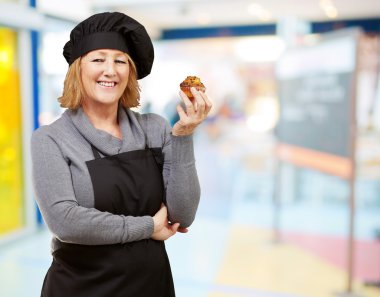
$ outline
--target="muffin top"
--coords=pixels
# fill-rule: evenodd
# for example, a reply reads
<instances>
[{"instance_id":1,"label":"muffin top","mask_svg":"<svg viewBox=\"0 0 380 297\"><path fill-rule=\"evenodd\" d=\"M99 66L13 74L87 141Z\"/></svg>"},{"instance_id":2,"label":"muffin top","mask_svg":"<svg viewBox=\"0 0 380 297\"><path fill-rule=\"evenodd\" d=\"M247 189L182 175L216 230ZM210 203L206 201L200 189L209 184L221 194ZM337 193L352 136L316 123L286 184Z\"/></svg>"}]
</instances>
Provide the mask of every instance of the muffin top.
<instances>
[{"instance_id":1,"label":"muffin top","mask_svg":"<svg viewBox=\"0 0 380 297\"><path fill-rule=\"evenodd\" d=\"M199 78L196 76L187 76L185 80L182 83L181 81L180 87L196 87L205 88L204 84L201 82L200 78Z\"/></svg>"}]
</instances>

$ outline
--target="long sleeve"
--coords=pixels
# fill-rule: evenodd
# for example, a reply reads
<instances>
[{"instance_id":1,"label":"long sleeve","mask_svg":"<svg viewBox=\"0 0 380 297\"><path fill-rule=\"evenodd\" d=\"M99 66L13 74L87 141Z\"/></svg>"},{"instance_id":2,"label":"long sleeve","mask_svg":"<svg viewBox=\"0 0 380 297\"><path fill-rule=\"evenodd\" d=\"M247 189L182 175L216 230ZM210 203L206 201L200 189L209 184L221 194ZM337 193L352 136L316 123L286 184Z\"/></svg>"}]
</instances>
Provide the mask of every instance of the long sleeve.
<instances>
[{"instance_id":1,"label":"long sleeve","mask_svg":"<svg viewBox=\"0 0 380 297\"><path fill-rule=\"evenodd\" d=\"M163 149L165 159L163 172L164 180L166 187L166 198L170 222L179 222L181 227L189 227L194 220L199 203L200 197L200 187L197 173L195 163L193 143L193 136L172 136L170 127L167 123L165 131L165 139Z\"/></svg>"},{"instance_id":2,"label":"long sleeve","mask_svg":"<svg viewBox=\"0 0 380 297\"><path fill-rule=\"evenodd\" d=\"M37 202L41 210L44 219L48 227L55 236L62 241L72 243L93 245L123 243L149 238L153 232L153 220L151 216L136 217L117 215L99 211L94 208L89 208L80 206L76 198L68 160L63 154L59 145L51 136L49 132L49 127L42 127L33 134L31 145L33 182Z\"/></svg>"}]
</instances>

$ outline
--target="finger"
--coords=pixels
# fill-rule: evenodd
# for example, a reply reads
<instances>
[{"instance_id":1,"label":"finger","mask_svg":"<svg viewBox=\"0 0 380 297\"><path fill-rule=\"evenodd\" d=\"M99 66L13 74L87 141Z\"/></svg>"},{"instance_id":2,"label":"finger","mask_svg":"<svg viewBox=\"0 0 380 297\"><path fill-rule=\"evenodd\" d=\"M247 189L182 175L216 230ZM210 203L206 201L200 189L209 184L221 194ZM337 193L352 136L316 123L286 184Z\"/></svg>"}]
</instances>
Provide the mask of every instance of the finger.
<instances>
[{"instance_id":1,"label":"finger","mask_svg":"<svg viewBox=\"0 0 380 297\"><path fill-rule=\"evenodd\" d=\"M176 233L180 225L179 223L176 223L174 224L169 227L171 232L172 232L173 235Z\"/></svg>"},{"instance_id":2,"label":"finger","mask_svg":"<svg viewBox=\"0 0 380 297\"><path fill-rule=\"evenodd\" d=\"M167 210L166 206L162 205L164 206L161 206L160 210L158 211L160 218L167 218Z\"/></svg>"},{"instance_id":3,"label":"finger","mask_svg":"<svg viewBox=\"0 0 380 297\"><path fill-rule=\"evenodd\" d=\"M177 231L181 233L187 233L188 232L188 228L185 228L179 227Z\"/></svg>"},{"instance_id":4,"label":"finger","mask_svg":"<svg viewBox=\"0 0 380 297\"><path fill-rule=\"evenodd\" d=\"M193 87L190 89L194 97L197 104L196 112L198 116L198 117L202 117L205 111L205 104L206 106L204 99L201 94L202 92L199 91L195 88Z\"/></svg>"},{"instance_id":5,"label":"finger","mask_svg":"<svg viewBox=\"0 0 380 297\"><path fill-rule=\"evenodd\" d=\"M179 93L181 98L184 103L188 102L191 103L192 103L192 99L191 101L188 96L187 97L186 93L181 90L180 91Z\"/></svg>"},{"instance_id":6,"label":"finger","mask_svg":"<svg viewBox=\"0 0 380 297\"><path fill-rule=\"evenodd\" d=\"M184 110L183 110L182 106L179 105L178 104L176 108L179 115L181 121L186 122L188 117L188 116Z\"/></svg>"},{"instance_id":7,"label":"finger","mask_svg":"<svg viewBox=\"0 0 380 297\"><path fill-rule=\"evenodd\" d=\"M183 91L180 91L180 95L185 105L186 109L186 111L187 115L192 116L194 115L195 111L195 107L191 101L186 95Z\"/></svg>"},{"instance_id":8,"label":"finger","mask_svg":"<svg viewBox=\"0 0 380 297\"><path fill-rule=\"evenodd\" d=\"M207 115L210 111L213 105L211 101L207 95L206 93L200 92L205 102L205 114Z\"/></svg>"}]
</instances>

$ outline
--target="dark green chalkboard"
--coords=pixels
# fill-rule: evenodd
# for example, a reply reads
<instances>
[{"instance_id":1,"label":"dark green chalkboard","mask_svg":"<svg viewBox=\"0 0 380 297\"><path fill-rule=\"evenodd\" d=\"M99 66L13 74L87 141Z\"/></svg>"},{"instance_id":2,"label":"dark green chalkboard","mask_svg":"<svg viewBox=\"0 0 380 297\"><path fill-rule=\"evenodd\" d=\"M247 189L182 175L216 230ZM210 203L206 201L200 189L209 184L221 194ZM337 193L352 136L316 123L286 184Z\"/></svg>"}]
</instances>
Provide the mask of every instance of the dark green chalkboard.
<instances>
[{"instance_id":1,"label":"dark green chalkboard","mask_svg":"<svg viewBox=\"0 0 380 297\"><path fill-rule=\"evenodd\" d=\"M278 91L280 102L280 118L276 130L276 134L280 142L344 157L349 157L350 143L350 128L355 120L354 105L357 34L344 34L334 38L330 37L322 40L316 45L291 49L286 52L277 65L278 85Z\"/></svg>"}]
</instances>

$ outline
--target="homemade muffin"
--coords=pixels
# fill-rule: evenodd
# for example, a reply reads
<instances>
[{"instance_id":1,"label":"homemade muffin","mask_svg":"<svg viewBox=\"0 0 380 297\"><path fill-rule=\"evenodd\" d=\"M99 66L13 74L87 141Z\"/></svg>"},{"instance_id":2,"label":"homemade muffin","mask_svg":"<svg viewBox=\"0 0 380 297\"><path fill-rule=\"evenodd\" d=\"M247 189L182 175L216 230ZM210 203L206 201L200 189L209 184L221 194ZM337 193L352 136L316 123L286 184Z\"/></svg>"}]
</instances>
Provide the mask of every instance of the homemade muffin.
<instances>
[{"instance_id":1,"label":"homemade muffin","mask_svg":"<svg viewBox=\"0 0 380 297\"><path fill-rule=\"evenodd\" d=\"M184 81L180 83L180 89L187 95L190 100L193 100L194 98L192 93L191 92L190 88L193 87L197 89L198 91L205 92L206 89L204 85L198 77L194 76L187 76L185 80Z\"/></svg>"}]
</instances>

